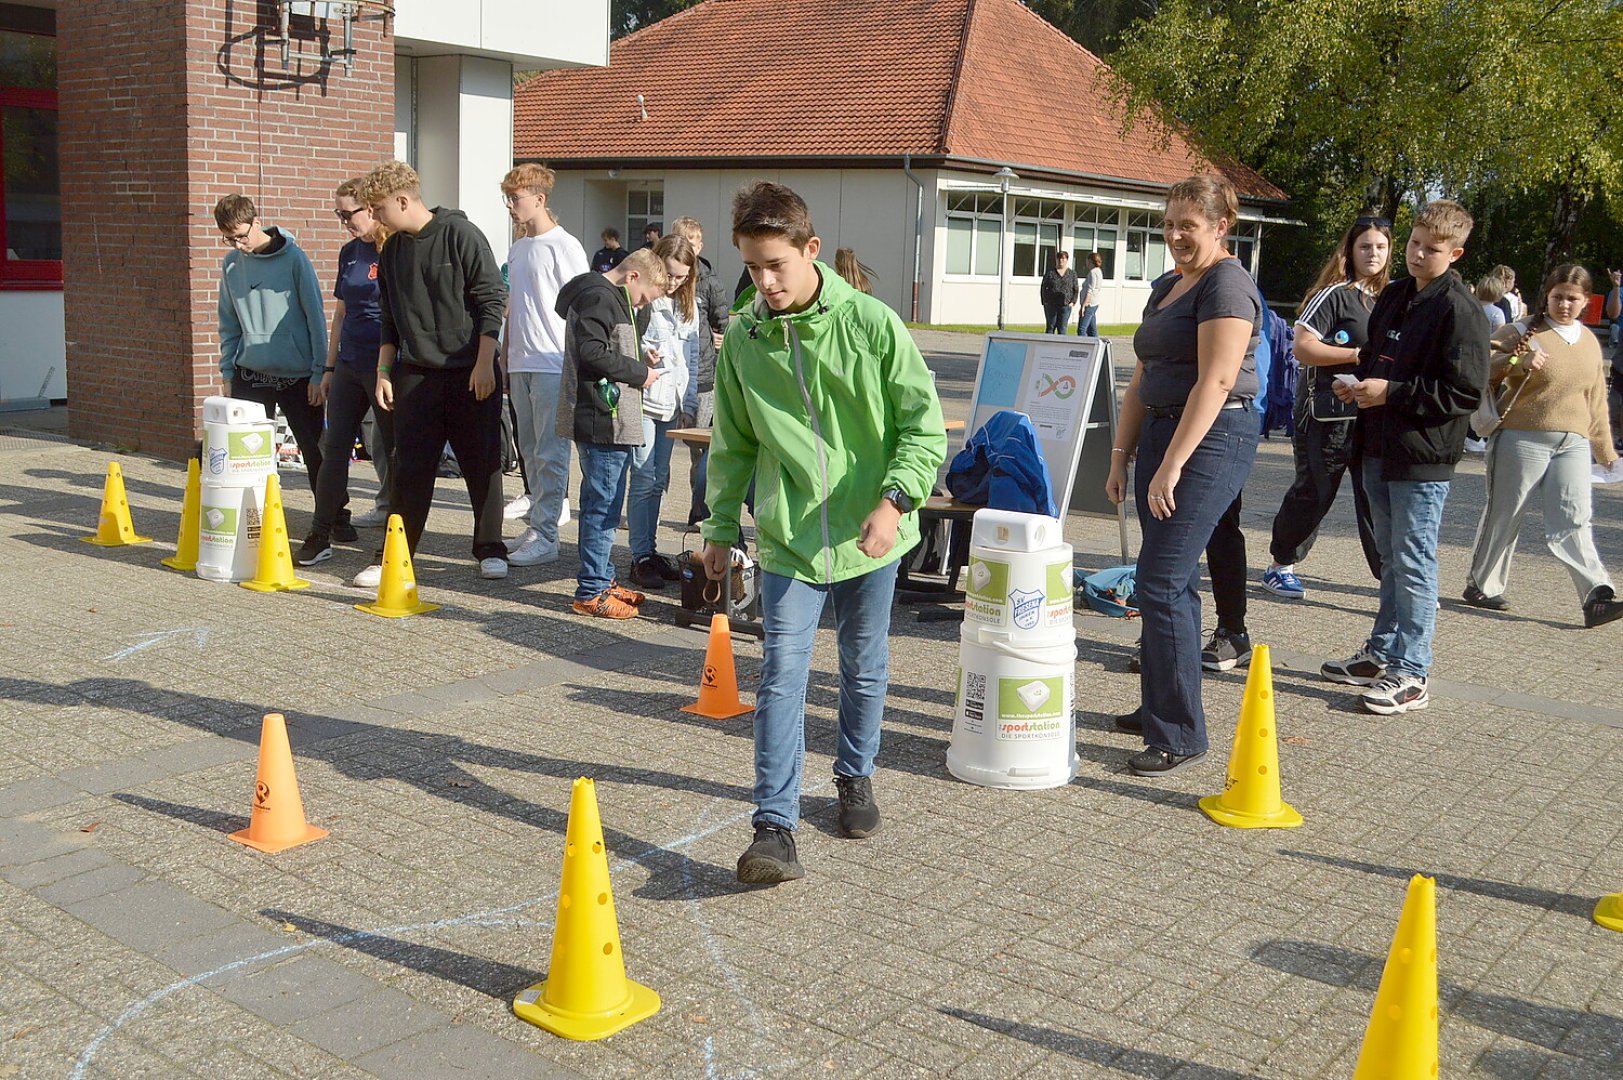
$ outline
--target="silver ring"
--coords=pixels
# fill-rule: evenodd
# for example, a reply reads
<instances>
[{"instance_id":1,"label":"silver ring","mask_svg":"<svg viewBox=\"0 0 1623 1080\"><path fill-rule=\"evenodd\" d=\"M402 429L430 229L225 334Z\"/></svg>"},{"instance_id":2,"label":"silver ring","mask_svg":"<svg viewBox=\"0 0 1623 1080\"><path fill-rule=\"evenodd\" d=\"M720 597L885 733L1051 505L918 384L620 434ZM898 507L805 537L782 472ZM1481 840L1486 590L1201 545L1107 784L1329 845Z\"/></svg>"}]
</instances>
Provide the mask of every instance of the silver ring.
<instances>
[{"instance_id":1,"label":"silver ring","mask_svg":"<svg viewBox=\"0 0 1623 1080\"><path fill-rule=\"evenodd\" d=\"M1165 502L1165 497L1160 495L1150 495L1149 497L1151 501Z\"/></svg>"}]
</instances>

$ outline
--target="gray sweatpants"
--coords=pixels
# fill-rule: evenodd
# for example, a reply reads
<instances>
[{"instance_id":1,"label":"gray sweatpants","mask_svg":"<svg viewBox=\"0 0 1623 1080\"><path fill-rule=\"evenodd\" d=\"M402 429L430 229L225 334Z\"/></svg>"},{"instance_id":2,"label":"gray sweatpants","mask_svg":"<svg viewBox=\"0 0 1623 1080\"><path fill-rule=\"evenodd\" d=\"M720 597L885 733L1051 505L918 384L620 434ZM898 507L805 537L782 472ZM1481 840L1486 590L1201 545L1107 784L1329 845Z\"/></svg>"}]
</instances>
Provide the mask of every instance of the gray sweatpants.
<instances>
[{"instance_id":1,"label":"gray sweatpants","mask_svg":"<svg viewBox=\"0 0 1623 1080\"><path fill-rule=\"evenodd\" d=\"M1474 544L1469 581L1489 597L1503 595L1508 582L1510 566L1522 520L1535 499L1542 497L1544 535L1551 552L1568 567L1582 603L1596 587L1612 584L1595 548L1591 527L1591 448L1587 437L1568 432L1501 430L1492 434L1486 455L1488 498Z\"/></svg>"}]
</instances>

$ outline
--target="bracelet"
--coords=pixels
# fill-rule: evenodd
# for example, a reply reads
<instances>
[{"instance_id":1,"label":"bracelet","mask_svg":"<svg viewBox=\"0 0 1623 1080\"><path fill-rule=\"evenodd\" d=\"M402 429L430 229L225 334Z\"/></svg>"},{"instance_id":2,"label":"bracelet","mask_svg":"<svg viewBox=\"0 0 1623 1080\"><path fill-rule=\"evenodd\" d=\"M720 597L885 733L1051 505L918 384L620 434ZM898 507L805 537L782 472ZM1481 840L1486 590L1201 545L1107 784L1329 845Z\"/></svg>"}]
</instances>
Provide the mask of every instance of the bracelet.
<instances>
[{"instance_id":1,"label":"bracelet","mask_svg":"<svg viewBox=\"0 0 1623 1080\"><path fill-rule=\"evenodd\" d=\"M325 373L329 374L336 372L336 367L328 366L323 369Z\"/></svg>"},{"instance_id":2,"label":"bracelet","mask_svg":"<svg viewBox=\"0 0 1623 1080\"><path fill-rule=\"evenodd\" d=\"M379 375L384 377L388 377L392 368L387 366L380 365L377 370Z\"/></svg>"},{"instance_id":3,"label":"bracelet","mask_svg":"<svg viewBox=\"0 0 1623 1080\"><path fill-rule=\"evenodd\" d=\"M1117 454L1130 455L1130 451L1124 448L1112 447L1110 453Z\"/></svg>"}]
</instances>

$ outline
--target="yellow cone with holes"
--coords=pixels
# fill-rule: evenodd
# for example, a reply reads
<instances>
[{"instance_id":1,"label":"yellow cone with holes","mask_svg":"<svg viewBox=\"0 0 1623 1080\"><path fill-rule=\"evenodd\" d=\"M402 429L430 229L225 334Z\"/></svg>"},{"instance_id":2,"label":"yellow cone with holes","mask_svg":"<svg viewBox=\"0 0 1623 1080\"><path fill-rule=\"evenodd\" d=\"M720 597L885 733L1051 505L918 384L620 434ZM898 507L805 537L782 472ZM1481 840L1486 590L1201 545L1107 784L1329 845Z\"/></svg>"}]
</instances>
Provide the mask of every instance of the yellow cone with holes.
<instances>
[{"instance_id":1,"label":"yellow cone with holes","mask_svg":"<svg viewBox=\"0 0 1623 1080\"><path fill-rule=\"evenodd\" d=\"M1239 828L1291 828L1303 825L1302 815L1282 799L1279 771L1278 750L1269 646L1257 644L1253 651L1238 725L1228 765L1224 791L1219 795L1202 798L1198 806L1208 817L1222 825Z\"/></svg>"},{"instance_id":2,"label":"yellow cone with holes","mask_svg":"<svg viewBox=\"0 0 1623 1080\"><path fill-rule=\"evenodd\" d=\"M176 570L187 572L195 570L199 553L201 522L201 496L200 465L197 458L188 461L187 480L183 498L182 510L175 555L161 560L161 564Z\"/></svg>"},{"instance_id":3,"label":"yellow cone with holes","mask_svg":"<svg viewBox=\"0 0 1623 1080\"><path fill-rule=\"evenodd\" d=\"M417 614L438 610L440 606L420 600L401 514L391 514L388 519L381 575L376 600L372 603L354 605L357 610L387 618L402 618Z\"/></svg>"},{"instance_id":4,"label":"yellow cone with holes","mask_svg":"<svg viewBox=\"0 0 1623 1080\"><path fill-rule=\"evenodd\" d=\"M100 546L121 546L140 543L151 542L152 538L137 535L134 529L121 468L117 462L109 462L104 487L104 494L100 512L97 533L81 540Z\"/></svg>"},{"instance_id":5,"label":"yellow cone with holes","mask_svg":"<svg viewBox=\"0 0 1623 1080\"><path fill-rule=\"evenodd\" d=\"M1436 892L1434 879L1416 874L1410 881L1405 902L1383 972L1352 1080L1436 1080L1439 1074L1439 1038L1436 933Z\"/></svg>"},{"instance_id":6,"label":"yellow cone with holes","mask_svg":"<svg viewBox=\"0 0 1623 1080\"><path fill-rule=\"evenodd\" d=\"M547 979L519 993L512 1006L516 1015L559 1036L582 1042L604 1038L658 1012L661 1002L658 993L626 977L594 782L582 777L574 782L550 966Z\"/></svg>"},{"instance_id":7,"label":"yellow cone with holes","mask_svg":"<svg viewBox=\"0 0 1623 1080\"><path fill-rule=\"evenodd\" d=\"M278 477L274 472L265 479L264 508L256 575L249 581L239 583L240 587L257 592L271 592L307 588L312 583L296 576L281 498Z\"/></svg>"},{"instance_id":8,"label":"yellow cone with holes","mask_svg":"<svg viewBox=\"0 0 1623 1080\"><path fill-rule=\"evenodd\" d=\"M1593 921L1599 925L1617 931L1623 931L1623 892L1618 892L1601 898L1593 912Z\"/></svg>"}]
</instances>

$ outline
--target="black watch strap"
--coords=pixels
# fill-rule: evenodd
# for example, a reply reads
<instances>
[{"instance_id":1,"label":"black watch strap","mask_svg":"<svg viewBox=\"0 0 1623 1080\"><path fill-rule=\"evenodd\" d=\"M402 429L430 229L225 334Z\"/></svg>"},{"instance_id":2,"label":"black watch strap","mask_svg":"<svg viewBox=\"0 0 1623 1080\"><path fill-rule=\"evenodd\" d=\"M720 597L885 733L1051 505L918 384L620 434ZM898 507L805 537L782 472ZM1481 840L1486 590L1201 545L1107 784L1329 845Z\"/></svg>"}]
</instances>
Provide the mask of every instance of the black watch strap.
<instances>
[{"instance_id":1,"label":"black watch strap","mask_svg":"<svg viewBox=\"0 0 1623 1080\"><path fill-rule=\"evenodd\" d=\"M891 502L902 514L911 513L915 507L914 500L904 491L898 487L894 487L885 491L882 497Z\"/></svg>"}]
</instances>

